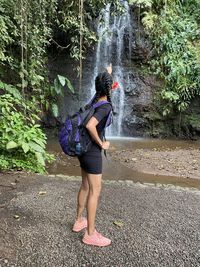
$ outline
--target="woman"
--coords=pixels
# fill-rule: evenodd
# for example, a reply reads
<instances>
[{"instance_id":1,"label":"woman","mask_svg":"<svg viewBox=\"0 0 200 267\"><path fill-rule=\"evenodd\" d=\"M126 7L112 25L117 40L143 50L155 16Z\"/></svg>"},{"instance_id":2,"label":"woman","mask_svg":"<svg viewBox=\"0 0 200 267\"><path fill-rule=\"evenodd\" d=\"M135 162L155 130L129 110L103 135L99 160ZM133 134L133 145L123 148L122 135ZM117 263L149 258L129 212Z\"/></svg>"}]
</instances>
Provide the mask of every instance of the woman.
<instances>
[{"instance_id":1,"label":"woman","mask_svg":"<svg viewBox=\"0 0 200 267\"><path fill-rule=\"evenodd\" d=\"M96 93L95 102L100 101L104 101L106 100L111 103L104 104L97 108L96 109L94 114L87 124L86 127L93 140L92 146L89 151L79 158L81 168L82 178L82 183L78 194L77 217L75 223L73 227L73 231L78 232L86 228L87 228L84 236L82 240L85 244L91 245L102 246L107 246L111 244L111 240L103 236L95 230L95 219L99 196L101 191L102 173L102 158L101 151L109 149L110 143L107 141L103 141L103 134L107 118L112 108L110 93L112 88L113 80L111 75L112 71L112 66L110 65L105 72L101 73L97 76L95 81ZM87 211L87 219L82 217L85 206Z\"/></svg>"}]
</instances>

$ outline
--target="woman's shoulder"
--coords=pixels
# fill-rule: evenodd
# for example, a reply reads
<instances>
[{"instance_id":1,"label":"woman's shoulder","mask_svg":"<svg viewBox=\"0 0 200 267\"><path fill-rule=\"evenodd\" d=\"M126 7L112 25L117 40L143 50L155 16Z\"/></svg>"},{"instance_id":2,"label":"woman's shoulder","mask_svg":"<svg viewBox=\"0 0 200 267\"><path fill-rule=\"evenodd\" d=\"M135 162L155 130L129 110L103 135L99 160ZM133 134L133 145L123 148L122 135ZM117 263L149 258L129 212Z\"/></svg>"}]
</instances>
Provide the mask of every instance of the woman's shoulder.
<instances>
[{"instance_id":1,"label":"woman's shoulder","mask_svg":"<svg viewBox=\"0 0 200 267\"><path fill-rule=\"evenodd\" d=\"M107 102L109 103L105 103L98 107L99 110L104 110L111 111L112 108L111 103Z\"/></svg>"},{"instance_id":2,"label":"woman's shoulder","mask_svg":"<svg viewBox=\"0 0 200 267\"><path fill-rule=\"evenodd\" d=\"M97 108L96 107L95 112L93 116L99 121L101 121L104 117L108 116L109 112L110 114L111 108L112 110L111 104L107 103L105 103L103 104Z\"/></svg>"}]
</instances>

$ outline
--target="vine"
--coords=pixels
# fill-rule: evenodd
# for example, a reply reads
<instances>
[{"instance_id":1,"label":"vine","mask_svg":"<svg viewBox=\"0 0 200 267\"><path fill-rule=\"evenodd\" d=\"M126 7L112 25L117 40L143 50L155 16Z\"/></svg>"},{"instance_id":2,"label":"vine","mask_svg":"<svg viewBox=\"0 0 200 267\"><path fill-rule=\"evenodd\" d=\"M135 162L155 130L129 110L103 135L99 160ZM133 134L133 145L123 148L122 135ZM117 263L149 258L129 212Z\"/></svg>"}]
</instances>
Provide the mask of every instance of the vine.
<instances>
[{"instance_id":1,"label":"vine","mask_svg":"<svg viewBox=\"0 0 200 267\"><path fill-rule=\"evenodd\" d=\"M79 77L80 75L79 80L79 95L80 97L80 93L82 85L82 75L83 67L82 62L83 46L83 0L79 0L79 8L80 24L80 50L79 48L80 52L79 59L80 57L79 64Z\"/></svg>"}]
</instances>

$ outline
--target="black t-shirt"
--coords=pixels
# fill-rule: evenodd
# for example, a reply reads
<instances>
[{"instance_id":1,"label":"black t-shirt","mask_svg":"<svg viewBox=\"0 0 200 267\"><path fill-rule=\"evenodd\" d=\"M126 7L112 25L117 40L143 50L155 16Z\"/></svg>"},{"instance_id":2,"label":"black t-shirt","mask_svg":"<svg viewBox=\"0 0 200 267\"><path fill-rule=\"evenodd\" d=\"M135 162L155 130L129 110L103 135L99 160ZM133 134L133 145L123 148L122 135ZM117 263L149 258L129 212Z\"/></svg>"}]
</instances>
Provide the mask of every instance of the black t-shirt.
<instances>
[{"instance_id":1,"label":"black t-shirt","mask_svg":"<svg viewBox=\"0 0 200 267\"><path fill-rule=\"evenodd\" d=\"M98 120L97 129L98 134L101 140L103 140L103 134L106 122L109 114L111 110L111 105L107 103L108 104L104 104L95 109L95 112L93 116L94 117ZM102 149L101 148L94 140L91 147L91 149L86 153L92 153L101 152Z\"/></svg>"}]
</instances>

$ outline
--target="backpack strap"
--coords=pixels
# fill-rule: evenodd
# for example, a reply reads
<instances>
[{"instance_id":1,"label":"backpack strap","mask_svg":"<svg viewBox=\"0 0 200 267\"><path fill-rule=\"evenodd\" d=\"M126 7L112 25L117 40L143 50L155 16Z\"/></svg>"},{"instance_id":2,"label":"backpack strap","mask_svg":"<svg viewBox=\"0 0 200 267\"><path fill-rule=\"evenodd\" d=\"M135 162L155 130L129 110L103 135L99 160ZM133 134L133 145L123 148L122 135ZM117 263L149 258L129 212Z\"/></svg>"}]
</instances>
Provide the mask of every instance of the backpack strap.
<instances>
[{"instance_id":1,"label":"backpack strap","mask_svg":"<svg viewBox=\"0 0 200 267\"><path fill-rule=\"evenodd\" d=\"M102 101L99 101L94 104L93 105L94 108L97 108L105 104L109 104L111 103L105 100Z\"/></svg>"},{"instance_id":2,"label":"backpack strap","mask_svg":"<svg viewBox=\"0 0 200 267\"><path fill-rule=\"evenodd\" d=\"M105 128L107 128L112 122L113 117L112 116L112 110L111 110L108 116L106 121Z\"/></svg>"},{"instance_id":3,"label":"backpack strap","mask_svg":"<svg viewBox=\"0 0 200 267\"><path fill-rule=\"evenodd\" d=\"M75 141L79 141L76 139L78 138L77 135L78 126L79 120L78 116L75 116L73 120L71 120L72 126L72 131L70 135L70 139L71 138L75 137ZM75 152L75 147L73 148L74 150Z\"/></svg>"},{"instance_id":4,"label":"backpack strap","mask_svg":"<svg viewBox=\"0 0 200 267\"><path fill-rule=\"evenodd\" d=\"M105 135L105 129L107 128L104 128L103 133L103 140L106 141L107 141ZM102 151L104 152L104 155L107 160L109 160L107 158L107 154L106 150Z\"/></svg>"},{"instance_id":5,"label":"backpack strap","mask_svg":"<svg viewBox=\"0 0 200 267\"><path fill-rule=\"evenodd\" d=\"M92 104L92 103L96 97L96 92L95 94L86 105L87 106L93 105Z\"/></svg>"}]
</instances>

